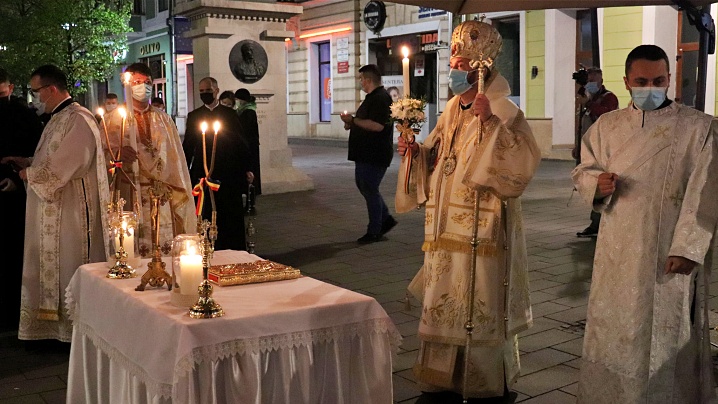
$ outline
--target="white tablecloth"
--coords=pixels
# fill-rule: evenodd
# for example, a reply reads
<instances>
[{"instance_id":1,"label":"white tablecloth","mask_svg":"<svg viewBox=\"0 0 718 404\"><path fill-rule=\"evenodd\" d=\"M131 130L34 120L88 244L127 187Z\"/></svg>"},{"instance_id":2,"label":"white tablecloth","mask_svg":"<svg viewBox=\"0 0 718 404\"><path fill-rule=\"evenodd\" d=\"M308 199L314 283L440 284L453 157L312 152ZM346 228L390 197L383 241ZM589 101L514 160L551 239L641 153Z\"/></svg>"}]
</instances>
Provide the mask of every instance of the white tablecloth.
<instances>
[{"instance_id":1,"label":"white tablecloth","mask_svg":"<svg viewBox=\"0 0 718 404\"><path fill-rule=\"evenodd\" d=\"M306 277L286 281L226 287L214 286L214 298L224 309L225 317L213 319L190 319L186 310L171 305L168 289L148 289L143 292L134 291L140 279L112 280L106 278L107 268L105 262L81 266L66 290L66 302L74 327L69 369L67 403L140 403L151 402L204 403L388 403L392 402L391 353L400 340L400 335L380 305L372 298ZM254 261L259 258L245 252L221 251L215 254L213 264ZM146 265L137 272L144 273Z\"/></svg>"}]
</instances>

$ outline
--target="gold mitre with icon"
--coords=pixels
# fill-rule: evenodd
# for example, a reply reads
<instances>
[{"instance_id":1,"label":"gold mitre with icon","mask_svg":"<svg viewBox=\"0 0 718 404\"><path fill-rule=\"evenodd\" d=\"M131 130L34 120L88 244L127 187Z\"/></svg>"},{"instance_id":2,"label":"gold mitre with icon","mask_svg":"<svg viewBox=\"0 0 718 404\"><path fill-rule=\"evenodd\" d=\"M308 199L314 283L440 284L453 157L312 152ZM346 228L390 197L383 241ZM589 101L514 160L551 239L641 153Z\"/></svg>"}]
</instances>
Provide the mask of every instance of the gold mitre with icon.
<instances>
[{"instance_id":1,"label":"gold mitre with icon","mask_svg":"<svg viewBox=\"0 0 718 404\"><path fill-rule=\"evenodd\" d=\"M500 52L502 45L502 38L498 31L491 25L481 21L471 20L462 23L454 29L451 41L451 57L460 57L469 59L472 68L477 68L480 60L489 60L494 61Z\"/></svg>"}]
</instances>

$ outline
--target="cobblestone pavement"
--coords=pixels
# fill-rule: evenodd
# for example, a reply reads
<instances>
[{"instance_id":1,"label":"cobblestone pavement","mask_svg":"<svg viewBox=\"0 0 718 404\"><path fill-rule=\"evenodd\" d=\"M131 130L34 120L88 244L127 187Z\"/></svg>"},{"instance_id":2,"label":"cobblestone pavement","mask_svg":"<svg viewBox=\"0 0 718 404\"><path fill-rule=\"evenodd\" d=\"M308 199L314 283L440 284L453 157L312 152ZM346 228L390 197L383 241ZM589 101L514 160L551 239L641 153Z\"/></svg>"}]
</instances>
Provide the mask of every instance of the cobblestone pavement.
<instances>
[{"instance_id":1,"label":"cobblestone pavement","mask_svg":"<svg viewBox=\"0 0 718 404\"><path fill-rule=\"evenodd\" d=\"M349 289L372 296L383 305L404 337L402 346L394 359L394 403L446 403L446 399L433 399L422 395L413 380L411 368L419 346L416 335L419 313L418 301L410 300L412 309L406 310L406 287L422 263L423 210L395 216L400 223L387 235L388 241L360 246L354 241L365 233L368 219L364 202L353 182L353 164L346 159L345 144L291 140L295 166L312 176L316 190L277 195L265 195L258 198L256 224L258 230L256 253L263 257L300 268L304 274ZM574 163L563 161L543 161L536 176L522 198L529 257L534 326L520 335L522 375L514 388L516 402L531 404L575 403L576 385L595 240L576 238L575 233L588 225L589 211L575 194L571 200L572 188L569 175ZM27 351L15 338L15 332L0 333L0 403L63 403L67 378L67 353ZM388 171L381 189L388 205L392 208L399 159L395 159ZM712 296L718 295L718 287L711 287ZM718 306L717 297L712 298L712 306Z\"/></svg>"}]
</instances>

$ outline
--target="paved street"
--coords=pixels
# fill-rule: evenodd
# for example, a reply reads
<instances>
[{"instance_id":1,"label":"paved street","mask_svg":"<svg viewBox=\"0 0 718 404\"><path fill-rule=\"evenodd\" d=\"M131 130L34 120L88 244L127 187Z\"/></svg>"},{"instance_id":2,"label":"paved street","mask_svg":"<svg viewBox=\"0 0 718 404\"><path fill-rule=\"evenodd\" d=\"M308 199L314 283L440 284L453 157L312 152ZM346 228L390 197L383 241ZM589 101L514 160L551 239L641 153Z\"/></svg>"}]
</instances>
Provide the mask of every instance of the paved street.
<instances>
[{"instance_id":1,"label":"paved street","mask_svg":"<svg viewBox=\"0 0 718 404\"><path fill-rule=\"evenodd\" d=\"M291 141L296 166L311 176L315 183L315 191L261 196L257 201L257 255L297 267L306 275L372 296L383 305L404 337L403 343L394 362L394 402L399 403L416 403L421 393L414 383L411 369L419 344L416 335L419 313L418 302L411 300L411 310L406 310L406 287L422 263L423 210L397 216L399 223L384 242L360 246L354 240L364 234L367 220L365 204L353 182L353 163L346 161L346 148L318 143ZM528 243L534 326L522 334L520 340L522 375L514 389L518 402L534 404L574 403L593 252L594 239L577 239L574 234L588 225L588 210L575 195L569 202L572 190L569 175L573 162L544 161L523 198L524 217ZM0 335L0 403L63 403L67 378L67 353L27 352L10 331ZM381 189L392 207L399 159L395 159ZM713 297L718 293L718 288L712 288Z\"/></svg>"}]
</instances>

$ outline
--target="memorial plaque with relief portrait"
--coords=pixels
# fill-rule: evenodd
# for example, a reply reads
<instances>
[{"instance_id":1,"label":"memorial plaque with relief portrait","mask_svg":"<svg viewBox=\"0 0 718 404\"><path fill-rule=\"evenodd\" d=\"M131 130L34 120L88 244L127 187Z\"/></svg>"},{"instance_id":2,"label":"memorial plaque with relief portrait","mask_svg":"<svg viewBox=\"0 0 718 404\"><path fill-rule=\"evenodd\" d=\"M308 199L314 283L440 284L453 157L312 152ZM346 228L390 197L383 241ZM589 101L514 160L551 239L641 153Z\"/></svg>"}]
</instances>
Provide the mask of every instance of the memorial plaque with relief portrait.
<instances>
[{"instance_id":1,"label":"memorial plaque with relief portrait","mask_svg":"<svg viewBox=\"0 0 718 404\"><path fill-rule=\"evenodd\" d=\"M266 52L260 44L251 40L243 40L234 45L229 55L229 66L234 76L241 82L251 84L257 82L263 77L267 70L268 62L268 58Z\"/></svg>"}]
</instances>

